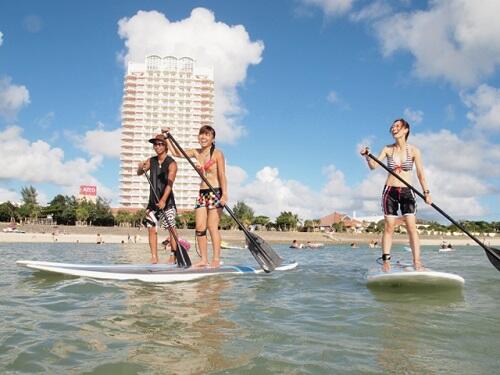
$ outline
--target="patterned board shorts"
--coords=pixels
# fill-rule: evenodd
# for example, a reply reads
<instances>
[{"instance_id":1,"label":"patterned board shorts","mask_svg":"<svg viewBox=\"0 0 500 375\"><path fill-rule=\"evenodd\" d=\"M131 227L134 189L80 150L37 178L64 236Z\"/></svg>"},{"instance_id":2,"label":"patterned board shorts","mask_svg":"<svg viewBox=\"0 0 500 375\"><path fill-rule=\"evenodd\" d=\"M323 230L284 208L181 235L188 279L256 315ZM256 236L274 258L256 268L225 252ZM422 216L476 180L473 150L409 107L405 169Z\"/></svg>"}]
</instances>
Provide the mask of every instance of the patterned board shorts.
<instances>
[{"instance_id":1,"label":"patterned board shorts","mask_svg":"<svg viewBox=\"0 0 500 375\"><path fill-rule=\"evenodd\" d=\"M196 200L195 209L205 207L208 209L218 208L222 208L223 206L220 201L220 197L222 196L222 190L219 188L215 188L216 195L209 189L200 189L199 194Z\"/></svg>"},{"instance_id":2,"label":"patterned board shorts","mask_svg":"<svg viewBox=\"0 0 500 375\"><path fill-rule=\"evenodd\" d=\"M415 215L417 207L416 204L415 196L412 190L406 187L385 186L383 192L382 201L382 205L383 211L385 216L394 217L398 217L398 211L400 210L402 215Z\"/></svg>"},{"instance_id":3,"label":"patterned board shorts","mask_svg":"<svg viewBox=\"0 0 500 375\"><path fill-rule=\"evenodd\" d=\"M145 223L148 228L155 227L157 231L159 225L160 226L165 229L171 228L175 228L176 224L175 222L176 214L176 210L173 206L165 210L159 210L154 211L150 210L146 213Z\"/></svg>"}]
</instances>

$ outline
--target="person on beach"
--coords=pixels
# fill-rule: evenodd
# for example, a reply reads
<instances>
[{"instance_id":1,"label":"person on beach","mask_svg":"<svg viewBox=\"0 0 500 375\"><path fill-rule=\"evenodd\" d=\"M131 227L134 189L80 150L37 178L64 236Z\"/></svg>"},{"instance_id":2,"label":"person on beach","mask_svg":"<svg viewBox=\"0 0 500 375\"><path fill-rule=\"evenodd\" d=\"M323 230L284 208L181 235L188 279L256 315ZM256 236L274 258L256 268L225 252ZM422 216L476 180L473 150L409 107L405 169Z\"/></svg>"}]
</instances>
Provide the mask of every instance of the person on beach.
<instances>
[{"instance_id":1,"label":"person on beach","mask_svg":"<svg viewBox=\"0 0 500 375\"><path fill-rule=\"evenodd\" d=\"M195 203L195 219L196 225L195 234L199 250L200 248L201 260L197 263L192 267L205 267L209 266L215 268L220 267L221 245L221 237L218 229L223 207L227 203L228 199L227 181L225 171L225 163L224 156L221 150L215 148L215 139L216 133L213 127L206 125L200 128L198 136L198 140L200 148L184 150L189 157L196 159L196 167L212 186L216 194L212 192L206 183L202 180L200 186L199 194ZM211 262L208 261L208 251L207 228L211 237L213 249L213 257ZM171 141L167 140L169 149L174 156L179 157L183 156ZM162 129L162 133L170 133L170 128Z\"/></svg>"},{"instance_id":2,"label":"person on beach","mask_svg":"<svg viewBox=\"0 0 500 375\"><path fill-rule=\"evenodd\" d=\"M390 255L395 224L399 209L404 217L406 225L413 257L413 263L416 270L423 270L420 254L420 244L416 224L416 202L414 192L391 174L388 174L382 194L382 206L384 214L384 231L382 239L382 252L383 270L387 272L390 268ZM387 165L389 169L397 174L410 184L412 175L413 165L415 165L418 179L424 193L426 204L432 204L432 198L425 177L420 150L416 147L407 143L410 132L410 125L403 119L398 119L390 126L390 132L395 142L384 147L378 157L379 160L387 158ZM366 159L371 170L375 169L379 165L368 156L370 148L364 147L360 152Z\"/></svg>"},{"instance_id":3,"label":"person on beach","mask_svg":"<svg viewBox=\"0 0 500 375\"><path fill-rule=\"evenodd\" d=\"M159 134L148 141L152 144L156 155L138 164L137 175L141 175L150 170L150 177L153 187L150 187L150 192L148 204L146 210L145 224L148 229L148 236L151 255L151 263L154 264L158 263L158 228L161 223L159 219L161 210L164 210L166 221L164 224L169 229L170 241L173 254L177 249L177 244L173 235L178 238L175 226L176 206L174 196L172 191L177 171L177 164L172 157L168 156L165 135ZM174 263L174 257L170 256L168 263ZM159 201L157 202L155 197L159 197Z\"/></svg>"}]
</instances>

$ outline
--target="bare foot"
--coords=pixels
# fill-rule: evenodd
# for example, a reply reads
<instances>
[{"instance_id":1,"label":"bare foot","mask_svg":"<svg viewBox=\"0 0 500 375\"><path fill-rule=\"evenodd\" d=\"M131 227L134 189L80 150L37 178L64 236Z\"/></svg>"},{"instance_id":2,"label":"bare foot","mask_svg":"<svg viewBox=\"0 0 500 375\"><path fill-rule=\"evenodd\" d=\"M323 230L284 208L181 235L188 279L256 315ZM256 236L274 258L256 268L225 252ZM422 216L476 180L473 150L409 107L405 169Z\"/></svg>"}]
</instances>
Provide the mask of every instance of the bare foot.
<instances>
[{"instance_id":1,"label":"bare foot","mask_svg":"<svg viewBox=\"0 0 500 375\"><path fill-rule=\"evenodd\" d=\"M167 264L175 264L175 259L174 255L170 255L169 259L167 260Z\"/></svg>"},{"instance_id":2,"label":"bare foot","mask_svg":"<svg viewBox=\"0 0 500 375\"><path fill-rule=\"evenodd\" d=\"M417 271L426 271L426 268L422 265L420 261L419 262L415 262L414 265L414 269Z\"/></svg>"},{"instance_id":3,"label":"bare foot","mask_svg":"<svg viewBox=\"0 0 500 375\"><path fill-rule=\"evenodd\" d=\"M389 272L391 269L391 265L389 261L385 261L387 262L383 262L382 269L385 272Z\"/></svg>"},{"instance_id":4,"label":"bare foot","mask_svg":"<svg viewBox=\"0 0 500 375\"><path fill-rule=\"evenodd\" d=\"M206 268L208 266L208 262L206 261L202 261L198 262L192 265L193 268Z\"/></svg>"},{"instance_id":5,"label":"bare foot","mask_svg":"<svg viewBox=\"0 0 500 375\"><path fill-rule=\"evenodd\" d=\"M218 259L213 259L211 263L210 262L210 267L213 268L219 268L220 266L220 260Z\"/></svg>"},{"instance_id":6,"label":"bare foot","mask_svg":"<svg viewBox=\"0 0 500 375\"><path fill-rule=\"evenodd\" d=\"M153 264L157 264L158 263L158 259L154 257L152 257L150 261L152 265Z\"/></svg>"}]
</instances>

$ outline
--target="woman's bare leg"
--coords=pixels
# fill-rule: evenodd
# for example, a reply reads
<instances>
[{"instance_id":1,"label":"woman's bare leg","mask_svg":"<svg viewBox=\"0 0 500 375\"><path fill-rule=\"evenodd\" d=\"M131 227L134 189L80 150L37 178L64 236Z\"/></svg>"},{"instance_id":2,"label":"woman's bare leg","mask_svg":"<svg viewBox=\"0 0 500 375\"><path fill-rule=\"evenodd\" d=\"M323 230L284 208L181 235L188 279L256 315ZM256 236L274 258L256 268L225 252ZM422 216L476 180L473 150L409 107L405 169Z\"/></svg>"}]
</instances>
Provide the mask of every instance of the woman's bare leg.
<instances>
[{"instance_id":1,"label":"woman's bare leg","mask_svg":"<svg viewBox=\"0 0 500 375\"><path fill-rule=\"evenodd\" d=\"M193 265L193 267L204 267L208 266L208 243L206 234L207 226L207 209L203 207L195 209L196 233L196 238L198 246L201 256L201 260ZM203 235L199 235L203 232L206 233Z\"/></svg>"},{"instance_id":2,"label":"woman's bare leg","mask_svg":"<svg viewBox=\"0 0 500 375\"><path fill-rule=\"evenodd\" d=\"M420 245L418 233L416 226L416 219L415 215L406 215L404 216L406 224L409 237L410 246L412 251L413 257L413 263L416 270L422 270L422 267L420 253Z\"/></svg>"},{"instance_id":3,"label":"woman's bare leg","mask_svg":"<svg viewBox=\"0 0 500 375\"><path fill-rule=\"evenodd\" d=\"M385 216L384 227L384 231L382 239L382 244L383 254L389 254L390 256L392 246L393 232L394 234L395 218L393 217ZM383 270L388 272L391 268L390 262L383 262Z\"/></svg>"},{"instance_id":4,"label":"woman's bare leg","mask_svg":"<svg viewBox=\"0 0 500 375\"><path fill-rule=\"evenodd\" d=\"M221 244L221 238L220 233L218 227L219 227L220 217L223 209L218 209L212 209L208 210L208 218L207 222L208 224L208 228L212 240L213 252L213 259L209 266L216 268L220 266Z\"/></svg>"}]
</instances>

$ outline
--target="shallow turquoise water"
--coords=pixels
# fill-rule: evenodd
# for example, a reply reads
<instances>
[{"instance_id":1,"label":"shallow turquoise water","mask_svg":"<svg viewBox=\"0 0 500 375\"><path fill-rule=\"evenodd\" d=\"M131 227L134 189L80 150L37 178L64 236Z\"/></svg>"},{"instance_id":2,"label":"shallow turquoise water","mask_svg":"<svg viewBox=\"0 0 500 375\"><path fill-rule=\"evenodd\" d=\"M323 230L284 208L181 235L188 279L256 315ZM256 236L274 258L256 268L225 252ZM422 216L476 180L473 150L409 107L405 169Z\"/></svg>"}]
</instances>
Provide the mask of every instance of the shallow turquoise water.
<instances>
[{"instance_id":1,"label":"shallow turquoise water","mask_svg":"<svg viewBox=\"0 0 500 375\"><path fill-rule=\"evenodd\" d=\"M115 245L53 244L2 244L0 248L0 373L107 374L163 373L276 374L390 373L423 374L490 374L498 372L500 353L500 306L498 289L500 274L487 260L483 250L476 247L463 247L452 253L439 254L434 248L423 248L425 265L436 270L458 273L467 280L463 292L405 291L374 291L367 289L364 283L365 275L380 251L334 247L317 250L292 250L282 246L274 246L283 257L297 259L301 265L294 271L258 276L219 276L186 283L155 285L138 282L109 282L58 276L17 267L14 261L24 259L91 263L122 263L137 259L148 260L147 254L130 254L141 250ZM255 263L248 251L229 250L224 253L224 263ZM393 252L396 258L407 262L410 254L397 246Z\"/></svg>"}]
</instances>

